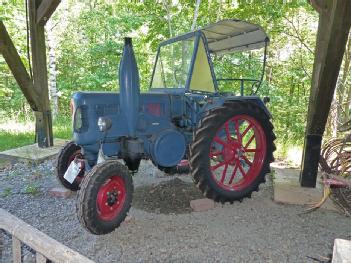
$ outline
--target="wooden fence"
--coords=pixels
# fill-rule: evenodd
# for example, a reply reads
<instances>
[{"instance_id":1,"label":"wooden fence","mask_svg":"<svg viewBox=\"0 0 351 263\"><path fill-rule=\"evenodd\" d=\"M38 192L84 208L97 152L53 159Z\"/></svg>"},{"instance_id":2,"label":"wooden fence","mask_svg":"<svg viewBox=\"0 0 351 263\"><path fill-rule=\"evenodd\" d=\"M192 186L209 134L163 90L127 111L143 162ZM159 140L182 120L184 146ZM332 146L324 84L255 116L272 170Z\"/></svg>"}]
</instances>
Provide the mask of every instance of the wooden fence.
<instances>
[{"instance_id":1,"label":"wooden fence","mask_svg":"<svg viewBox=\"0 0 351 263\"><path fill-rule=\"evenodd\" d=\"M55 240L19 219L6 211L0 208L0 230L3 230L12 236L12 248L13 262L18 263L22 262L22 258L21 247L22 243L25 244L32 249L36 251L36 263L45 263L49 261L57 263L92 263L94 262ZM2 255L2 236L0 231L0 262Z\"/></svg>"}]
</instances>

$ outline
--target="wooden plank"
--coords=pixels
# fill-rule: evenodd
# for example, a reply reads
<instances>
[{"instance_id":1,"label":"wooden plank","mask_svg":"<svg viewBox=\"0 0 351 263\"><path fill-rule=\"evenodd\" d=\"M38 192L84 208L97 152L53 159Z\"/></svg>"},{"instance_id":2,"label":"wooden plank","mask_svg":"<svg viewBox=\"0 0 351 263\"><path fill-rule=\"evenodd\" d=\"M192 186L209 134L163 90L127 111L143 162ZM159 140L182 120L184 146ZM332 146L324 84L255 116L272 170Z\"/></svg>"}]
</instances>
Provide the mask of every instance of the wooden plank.
<instances>
[{"instance_id":1,"label":"wooden plank","mask_svg":"<svg viewBox=\"0 0 351 263\"><path fill-rule=\"evenodd\" d=\"M85 257L43 233L2 209L0 207L0 229L3 229L10 234L20 240L25 244L41 254L46 258L54 262L61 263L92 263L94 262Z\"/></svg>"},{"instance_id":2,"label":"wooden plank","mask_svg":"<svg viewBox=\"0 0 351 263\"><path fill-rule=\"evenodd\" d=\"M21 249L21 244L20 240L13 236L12 237L12 246L13 262L16 263L20 263L22 262Z\"/></svg>"},{"instance_id":3,"label":"wooden plank","mask_svg":"<svg viewBox=\"0 0 351 263\"><path fill-rule=\"evenodd\" d=\"M48 87L46 52L45 37L44 27L36 23L37 11L38 7L44 2L40 0L29 0L29 19L31 38L32 61L34 89L35 89L37 94L40 94L41 98L38 107L39 109L36 113L36 129L38 145L40 147L49 147L53 145L52 119L51 114Z\"/></svg>"},{"instance_id":4,"label":"wooden plank","mask_svg":"<svg viewBox=\"0 0 351 263\"><path fill-rule=\"evenodd\" d=\"M30 106L33 110L37 110L38 108L39 97L37 95L34 89L33 83L14 45L9 35L3 22L0 19L0 52L3 56L11 71L19 86L21 90L28 102Z\"/></svg>"},{"instance_id":5,"label":"wooden plank","mask_svg":"<svg viewBox=\"0 0 351 263\"><path fill-rule=\"evenodd\" d=\"M36 263L46 263L47 261L47 260L41 253L37 252L36 253Z\"/></svg>"},{"instance_id":6,"label":"wooden plank","mask_svg":"<svg viewBox=\"0 0 351 263\"><path fill-rule=\"evenodd\" d=\"M318 1L313 1L320 13L314 64L311 89L309 103L303 161L302 166L302 172L300 178L300 182L302 186L311 187L315 187L316 183L317 173L321 143L335 88L351 24L351 0L320 0Z\"/></svg>"},{"instance_id":7,"label":"wooden plank","mask_svg":"<svg viewBox=\"0 0 351 263\"><path fill-rule=\"evenodd\" d=\"M59 4L60 4L61 0L43 0L39 6L37 10L37 18L36 23L42 26L44 26L56 9Z\"/></svg>"},{"instance_id":8,"label":"wooden plank","mask_svg":"<svg viewBox=\"0 0 351 263\"><path fill-rule=\"evenodd\" d=\"M0 228L0 262L2 262L2 258L4 249L4 234Z\"/></svg>"}]
</instances>

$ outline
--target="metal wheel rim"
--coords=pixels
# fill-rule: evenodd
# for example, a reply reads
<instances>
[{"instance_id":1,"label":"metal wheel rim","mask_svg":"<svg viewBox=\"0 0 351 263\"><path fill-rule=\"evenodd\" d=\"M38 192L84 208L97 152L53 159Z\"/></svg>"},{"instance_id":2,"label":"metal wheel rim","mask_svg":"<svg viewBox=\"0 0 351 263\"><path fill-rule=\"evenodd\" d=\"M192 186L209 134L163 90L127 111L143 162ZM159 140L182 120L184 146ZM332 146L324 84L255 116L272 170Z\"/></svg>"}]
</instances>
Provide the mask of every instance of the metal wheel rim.
<instances>
[{"instance_id":1,"label":"metal wheel rim","mask_svg":"<svg viewBox=\"0 0 351 263\"><path fill-rule=\"evenodd\" d=\"M219 186L227 190L234 191L242 190L250 185L255 180L262 170L266 154L267 144L264 131L260 123L255 119L248 115L237 115L226 121L217 131L211 142L209 157L210 157L210 168L212 177ZM242 178L237 181L234 180L239 178L239 172Z\"/></svg>"},{"instance_id":2,"label":"metal wheel rim","mask_svg":"<svg viewBox=\"0 0 351 263\"><path fill-rule=\"evenodd\" d=\"M96 202L97 207L98 215L101 220L108 221L112 221L121 211L124 205L126 198L126 192L125 183L123 178L115 175L106 180L105 182L99 189Z\"/></svg>"}]
</instances>

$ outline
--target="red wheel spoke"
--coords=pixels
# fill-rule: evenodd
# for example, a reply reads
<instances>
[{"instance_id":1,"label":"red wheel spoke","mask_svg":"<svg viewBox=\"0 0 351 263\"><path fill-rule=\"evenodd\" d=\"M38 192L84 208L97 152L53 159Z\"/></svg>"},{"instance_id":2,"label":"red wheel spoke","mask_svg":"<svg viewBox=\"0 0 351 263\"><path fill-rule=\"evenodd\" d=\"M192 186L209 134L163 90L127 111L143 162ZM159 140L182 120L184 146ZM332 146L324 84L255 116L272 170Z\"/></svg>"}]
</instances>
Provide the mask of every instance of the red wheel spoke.
<instances>
[{"instance_id":1,"label":"red wheel spoke","mask_svg":"<svg viewBox=\"0 0 351 263\"><path fill-rule=\"evenodd\" d=\"M246 128L242 134L242 139L246 134L249 130L250 130L253 125L250 123L248 127Z\"/></svg>"},{"instance_id":2,"label":"red wheel spoke","mask_svg":"<svg viewBox=\"0 0 351 263\"><path fill-rule=\"evenodd\" d=\"M246 163L250 166L252 165L252 162L244 155L242 155L242 157Z\"/></svg>"},{"instance_id":3,"label":"red wheel spoke","mask_svg":"<svg viewBox=\"0 0 351 263\"><path fill-rule=\"evenodd\" d=\"M220 162L222 163L219 163L213 166L211 166L211 170L213 171L222 166L228 163L224 162Z\"/></svg>"},{"instance_id":4,"label":"red wheel spoke","mask_svg":"<svg viewBox=\"0 0 351 263\"><path fill-rule=\"evenodd\" d=\"M242 174L243 177L247 176L246 175L246 173L242 167L239 161L238 165L239 169Z\"/></svg>"},{"instance_id":5,"label":"red wheel spoke","mask_svg":"<svg viewBox=\"0 0 351 263\"><path fill-rule=\"evenodd\" d=\"M262 150L258 149L246 149L245 152L259 152Z\"/></svg>"},{"instance_id":6,"label":"red wheel spoke","mask_svg":"<svg viewBox=\"0 0 351 263\"><path fill-rule=\"evenodd\" d=\"M225 179L227 171L228 165L228 163L226 163L224 169L222 173L221 182L223 183Z\"/></svg>"},{"instance_id":7,"label":"red wheel spoke","mask_svg":"<svg viewBox=\"0 0 351 263\"><path fill-rule=\"evenodd\" d=\"M236 164L231 177L228 183L231 184L232 184L233 179L234 180L238 167L238 163L236 161Z\"/></svg>"},{"instance_id":8,"label":"red wheel spoke","mask_svg":"<svg viewBox=\"0 0 351 263\"><path fill-rule=\"evenodd\" d=\"M229 142L231 141L231 137L229 129L229 121L225 123L225 129L228 143Z\"/></svg>"},{"instance_id":9,"label":"red wheel spoke","mask_svg":"<svg viewBox=\"0 0 351 263\"><path fill-rule=\"evenodd\" d=\"M252 135L251 137L244 147L246 149L248 147L255 137L255 135Z\"/></svg>"},{"instance_id":10,"label":"red wheel spoke","mask_svg":"<svg viewBox=\"0 0 351 263\"><path fill-rule=\"evenodd\" d=\"M217 136L215 136L213 140L218 143L223 145L227 145L227 143L225 142Z\"/></svg>"},{"instance_id":11,"label":"red wheel spoke","mask_svg":"<svg viewBox=\"0 0 351 263\"><path fill-rule=\"evenodd\" d=\"M241 144L242 142L242 137L239 130L239 120L236 120L235 124L235 128L238 142Z\"/></svg>"},{"instance_id":12,"label":"red wheel spoke","mask_svg":"<svg viewBox=\"0 0 351 263\"><path fill-rule=\"evenodd\" d=\"M267 143L265 133L259 120L247 113L248 114L237 114L223 120L222 124L217 131L213 131L214 135L210 148L209 157L210 165L209 169L212 175L212 179L216 182L219 187L227 191L238 191L247 188L259 176L265 161L265 155L267 147ZM247 108L249 113L251 108Z\"/></svg>"}]
</instances>

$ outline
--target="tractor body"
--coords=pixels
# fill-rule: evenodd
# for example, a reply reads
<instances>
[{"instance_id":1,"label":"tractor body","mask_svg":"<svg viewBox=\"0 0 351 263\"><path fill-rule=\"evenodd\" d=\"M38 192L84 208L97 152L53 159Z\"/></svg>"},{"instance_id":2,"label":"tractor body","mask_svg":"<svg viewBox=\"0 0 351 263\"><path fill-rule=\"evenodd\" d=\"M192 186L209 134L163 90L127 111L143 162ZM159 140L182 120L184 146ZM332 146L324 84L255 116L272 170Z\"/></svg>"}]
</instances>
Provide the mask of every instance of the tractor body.
<instances>
[{"instance_id":1,"label":"tractor body","mask_svg":"<svg viewBox=\"0 0 351 263\"><path fill-rule=\"evenodd\" d=\"M147 93L140 93L138 70L130 38L126 41L119 71L120 92L78 92L74 94L72 99L74 111L73 119L74 127L74 141L83 148L84 154L87 161L86 167L92 167L96 164L100 147L106 157L123 159L130 170L137 171L141 159L151 159L153 163L161 167L172 167L177 165L181 160L189 157L189 146L193 140L193 133L205 113L212 109L221 107L226 101L247 101L255 104L259 107L269 116L271 115L260 98L254 95L248 96L243 96L244 82L253 82L256 86L260 85L260 79L228 79L228 81L237 81L241 83L239 96L227 93L223 94L218 90L218 80L215 75L210 55L212 46L208 44L208 34L205 29L189 33L166 41L160 44L155 64L150 88ZM257 41L252 44L243 42L242 38L238 38L239 47L223 44L231 53L233 48L237 51L259 47L266 47L269 40L260 27L256 26L248 34L256 33ZM105 134L99 130L98 121L99 117L107 117L112 121L112 126ZM230 26L231 20L222 22L222 27ZM164 52L172 53L162 57ZM247 40L253 43L253 38ZM239 23L246 23L241 21L235 21Z\"/></svg>"},{"instance_id":2,"label":"tractor body","mask_svg":"<svg viewBox=\"0 0 351 263\"><path fill-rule=\"evenodd\" d=\"M131 206L133 193L132 172L138 171L141 159L149 159L161 170L167 173L171 171L179 172L179 164L186 160L195 183L205 196L219 202L231 202L251 196L265 180L265 176L270 170L269 164L273 161L274 141L273 125L270 121L271 116L264 103L256 94L262 82L266 58L266 48L270 40L261 27L247 22L236 20L223 20L200 29L162 42L159 47L148 92L140 92L138 69L130 38L126 38L119 70L119 92L78 92L73 95L71 105L73 116L73 140L64 147L58 157L57 166L57 175L63 186L73 190L78 190L77 212L80 222L86 229L95 234L106 234L116 229L125 218ZM249 78L216 76L213 61L218 56L234 52L249 51L264 48L262 75L256 79ZM236 83L238 88L223 92L219 87L220 82L229 84ZM236 57L228 59L236 64Z\"/></svg>"},{"instance_id":3,"label":"tractor body","mask_svg":"<svg viewBox=\"0 0 351 263\"><path fill-rule=\"evenodd\" d=\"M90 167L94 166L97 161L101 141L103 141L102 148L104 155L124 160L130 170L137 170L140 159L151 159L154 163L164 167L171 167L176 165L183 159L188 159L188 147L193 138L193 132L196 128L199 121L208 110L222 106L225 101L233 101L237 100L255 103L265 111L269 117L269 112L260 98L255 96L242 97L200 94L173 93L169 91L158 92L152 93L145 93L140 95L140 110L137 115L135 126L135 137L130 136L127 123L130 116L128 112L123 112L119 100L121 95L117 93L85 92L75 93L73 97L75 110L74 123L74 141L84 149L84 155ZM99 130L98 123L99 117L109 117L113 125L106 135Z\"/></svg>"}]
</instances>

